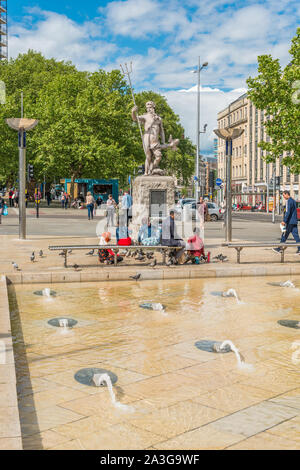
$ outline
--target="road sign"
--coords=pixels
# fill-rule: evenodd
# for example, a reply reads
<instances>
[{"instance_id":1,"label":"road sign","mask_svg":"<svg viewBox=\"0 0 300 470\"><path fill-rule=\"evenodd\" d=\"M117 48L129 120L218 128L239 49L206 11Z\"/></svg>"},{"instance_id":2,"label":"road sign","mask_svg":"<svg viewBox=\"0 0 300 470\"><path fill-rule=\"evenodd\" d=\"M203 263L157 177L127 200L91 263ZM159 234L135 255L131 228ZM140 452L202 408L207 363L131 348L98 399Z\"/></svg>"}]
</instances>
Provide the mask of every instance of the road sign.
<instances>
[{"instance_id":1,"label":"road sign","mask_svg":"<svg viewBox=\"0 0 300 470\"><path fill-rule=\"evenodd\" d=\"M221 186L223 182L221 178L217 178L215 183L216 183L217 186Z\"/></svg>"}]
</instances>

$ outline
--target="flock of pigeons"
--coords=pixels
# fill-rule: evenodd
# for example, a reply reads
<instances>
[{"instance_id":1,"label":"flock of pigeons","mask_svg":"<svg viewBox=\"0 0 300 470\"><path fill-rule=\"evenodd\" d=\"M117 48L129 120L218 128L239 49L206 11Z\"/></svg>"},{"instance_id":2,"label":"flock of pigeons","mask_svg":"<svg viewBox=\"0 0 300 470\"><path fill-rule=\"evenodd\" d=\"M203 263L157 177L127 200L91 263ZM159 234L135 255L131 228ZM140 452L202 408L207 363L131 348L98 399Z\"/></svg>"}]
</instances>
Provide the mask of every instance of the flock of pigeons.
<instances>
[{"instance_id":1,"label":"flock of pigeons","mask_svg":"<svg viewBox=\"0 0 300 470\"><path fill-rule=\"evenodd\" d=\"M150 252L144 253L142 249L139 249L135 251L126 250L124 254L125 257L131 257L138 261L143 261L147 258L149 260L153 260L150 266L154 268L157 264L157 260L154 257L154 252ZM228 261L228 257L221 253L213 258L213 259L217 260L223 262L221 263ZM21 271L21 270L16 262L12 261L12 264L15 271ZM30 257L30 261L34 263L36 259L35 251L33 251ZM85 254L88 256L93 256L95 251L94 248ZM140 273L135 276L130 276L131 279L137 280L141 277ZM43 250L40 250L38 255L41 259L44 257ZM75 270L79 270L79 266L75 263L73 266ZM65 256L65 252L63 251L59 253L59 256ZM72 254L72 249L68 249L68 254Z\"/></svg>"}]
</instances>

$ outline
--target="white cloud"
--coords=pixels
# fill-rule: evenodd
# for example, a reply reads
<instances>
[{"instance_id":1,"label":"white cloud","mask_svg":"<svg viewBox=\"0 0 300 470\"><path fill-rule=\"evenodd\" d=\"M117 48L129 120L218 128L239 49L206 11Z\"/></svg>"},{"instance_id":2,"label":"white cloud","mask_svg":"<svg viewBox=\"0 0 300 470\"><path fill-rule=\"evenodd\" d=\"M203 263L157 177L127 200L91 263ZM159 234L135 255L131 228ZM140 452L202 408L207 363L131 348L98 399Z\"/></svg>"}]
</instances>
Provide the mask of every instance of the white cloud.
<instances>
[{"instance_id":1,"label":"white cloud","mask_svg":"<svg viewBox=\"0 0 300 470\"><path fill-rule=\"evenodd\" d=\"M95 36L95 24L91 22L87 22L81 25L73 21L66 16L47 11L42 11L36 8L30 10L30 13L36 13L40 17L36 24L32 27L28 27L28 18L26 18L26 22L21 24L14 24L10 27L9 42L9 50L10 56L14 57L21 53L25 53L29 48L41 52L47 57L54 57L60 60L72 60L80 69L89 70L94 70L98 68L102 60L117 50L116 45L107 42Z\"/></svg>"},{"instance_id":2,"label":"white cloud","mask_svg":"<svg viewBox=\"0 0 300 470\"><path fill-rule=\"evenodd\" d=\"M187 19L185 9L180 6L180 2L173 0L172 2L168 1L142 0L128 0L124 1L113 1L107 4L106 8L98 8L105 19L106 26L110 29L113 34L126 36L134 38L141 38L147 36L151 36L164 33L171 33L178 29L182 30L188 26L189 22Z\"/></svg>"},{"instance_id":3,"label":"white cloud","mask_svg":"<svg viewBox=\"0 0 300 470\"><path fill-rule=\"evenodd\" d=\"M207 91L204 87L200 93L200 129L203 129L204 124L208 124L207 130L206 134L201 134L200 138L201 144L200 150L206 151L212 148L214 138L216 137L213 130L217 128L217 113L228 106L230 102L235 100L247 91L246 89L235 89L228 92L224 92L216 89ZM169 104L180 117L182 123L185 129L187 136L191 138L194 143L196 139L197 101L197 93L193 90L197 87L192 88L184 91L171 91L164 93L164 94L167 99Z\"/></svg>"},{"instance_id":4,"label":"white cloud","mask_svg":"<svg viewBox=\"0 0 300 470\"><path fill-rule=\"evenodd\" d=\"M205 149L209 149L213 138L212 129L216 126L216 113L231 101L244 93L247 77L257 73L257 55L270 54L279 58L283 66L288 63L291 38L295 35L299 6L297 0L246 0L240 4L233 0L209 0L119 0L108 2L105 7L99 9L100 17L80 24L63 15L35 8L27 9L28 16L24 16L21 23L11 25L9 31L9 54L14 57L21 52L26 52L29 48L40 51L47 57L54 57L60 60L70 60L81 69L93 71L100 67L109 70L119 67L120 63L133 62L133 83L136 90L146 89L160 92L168 98L170 104L181 117L187 133L195 142L196 96L196 75L189 72L197 66L198 56L210 64L201 73L201 101L202 125L207 122L211 132L200 138Z\"/></svg>"}]
</instances>

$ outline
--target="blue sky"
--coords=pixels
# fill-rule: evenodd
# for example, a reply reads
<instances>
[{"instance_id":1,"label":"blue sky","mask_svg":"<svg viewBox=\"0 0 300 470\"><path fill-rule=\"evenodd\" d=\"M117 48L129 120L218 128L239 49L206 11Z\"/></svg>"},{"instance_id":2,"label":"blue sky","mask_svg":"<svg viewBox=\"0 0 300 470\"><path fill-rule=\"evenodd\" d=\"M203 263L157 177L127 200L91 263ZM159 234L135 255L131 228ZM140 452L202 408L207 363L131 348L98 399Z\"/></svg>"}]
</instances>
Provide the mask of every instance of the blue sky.
<instances>
[{"instance_id":1,"label":"blue sky","mask_svg":"<svg viewBox=\"0 0 300 470\"><path fill-rule=\"evenodd\" d=\"M293 0L245 0L241 2L216 0L152 0L84 1L8 0L9 28L9 53L12 57L31 48L42 52L45 56L73 61L80 69L93 71L100 67L109 70L119 67L120 62L133 61L133 80L136 90L149 89L163 93L175 111L179 114L188 135L195 141L196 98L195 87L196 75L190 73L200 56L203 61L209 61L209 66L201 74L201 125L208 122L208 132L202 139L202 151L210 154L217 112L245 91L247 76L256 74L257 55L270 53L284 65L288 63L290 42L296 31L300 15L299 1Z\"/></svg>"}]
</instances>

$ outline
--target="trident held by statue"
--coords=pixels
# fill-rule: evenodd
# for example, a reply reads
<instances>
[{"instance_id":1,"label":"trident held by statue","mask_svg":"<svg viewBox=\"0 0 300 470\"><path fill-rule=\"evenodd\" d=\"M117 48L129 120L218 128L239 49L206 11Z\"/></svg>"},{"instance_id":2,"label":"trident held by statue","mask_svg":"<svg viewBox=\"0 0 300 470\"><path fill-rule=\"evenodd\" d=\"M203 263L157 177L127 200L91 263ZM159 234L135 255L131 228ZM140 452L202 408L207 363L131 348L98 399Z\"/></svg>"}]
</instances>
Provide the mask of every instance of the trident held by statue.
<instances>
[{"instance_id":1,"label":"trident held by statue","mask_svg":"<svg viewBox=\"0 0 300 470\"><path fill-rule=\"evenodd\" d=\"M134 105L135 106L137 106L136 103L131 80L130 74L131 75L133 70L132 67L132 62L130 62L129 66L129 68L127 63L124 64L124 68L121 63L120 66L122 72L125 77L125 75L127 76L129 85L131 92ZM140 122L138 118L137 121L139 129L142 142L143 148L145 155L146 155L145 147L144 146L143 135Z\"/></svg>"}]
</instances>

